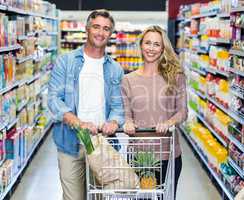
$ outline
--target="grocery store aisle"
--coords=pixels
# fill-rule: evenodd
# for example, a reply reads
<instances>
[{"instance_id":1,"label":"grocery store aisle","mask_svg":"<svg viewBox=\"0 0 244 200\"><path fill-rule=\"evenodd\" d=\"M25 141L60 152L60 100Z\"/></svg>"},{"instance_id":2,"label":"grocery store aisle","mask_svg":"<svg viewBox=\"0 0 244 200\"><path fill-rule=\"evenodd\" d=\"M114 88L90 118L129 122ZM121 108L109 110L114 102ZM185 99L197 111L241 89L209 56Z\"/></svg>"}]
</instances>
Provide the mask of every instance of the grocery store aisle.
<instances>
[{"instance_id":1,"label":"grocery store aisle","mask_svg":"<svg viewBox=\"0 0 244 200\"><path fill-rule=\"evenodd\" d=\"M41 200L45 199L50 200L61 200L61 196L62 192L59 181L58 174L55 145L52 141L51 134L46 139L45 143L41 147L27 170L22 179L16 190L10 200ZM201 167L198 160L194 156L191 150L184 140L185 139L181 139L181 142L183 150L183 169L179 184L177 200L219 200L221 199L219 194L215 188L211 183L205 172Z\"/></svg>"},{"instance_id":2,"label":"grocery store aisle","mask_svg":"<svg viewBox=\"0 0 244 200\"><path fill-rule=\"evenodd\" d=\"M51 134L49 134L31 162L15 191L10 199L13 200L44 200L42 199L51 200L61 200L62 191L61 186L59 182L59 176L58 172L57 161L56 148L52 140Z\"/></svg>"}]
</instances>

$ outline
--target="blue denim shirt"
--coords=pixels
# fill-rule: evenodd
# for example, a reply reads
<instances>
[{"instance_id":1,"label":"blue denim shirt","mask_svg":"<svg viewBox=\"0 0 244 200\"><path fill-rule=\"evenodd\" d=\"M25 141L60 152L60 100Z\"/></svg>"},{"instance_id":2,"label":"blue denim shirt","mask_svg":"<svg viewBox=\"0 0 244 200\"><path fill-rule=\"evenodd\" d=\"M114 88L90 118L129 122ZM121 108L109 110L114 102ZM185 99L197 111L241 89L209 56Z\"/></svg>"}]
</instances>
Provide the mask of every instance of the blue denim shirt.
<instances>
[{"instance_id":1,"label":"blue denim shirt","mask_svg":"<svg viewBox=\"0 0 244 200\"><path fill-rule=\"evenodd\" d=\"M67 54L59 56L56 61L55 65L52 71L48 86L48 106L51 112L52 118L54 122L53 133L54 142L57 146L58 150L73 156L77 156L79 151L79 142L74 131L67 124L63 123L63 117L64 113L69 112L73 112L77 117L77 113L79 101L79 75L84 63L83 51L83 47L75 50ZM121 67L109 56L105 53L104 66L103 64L104 72L104 81L105 103L105 119L108 121L113 120L117 120L121 126L124 122L124 112L122 99L121 92L120 83L124 73Z\"/></svg>"}]
</instances>

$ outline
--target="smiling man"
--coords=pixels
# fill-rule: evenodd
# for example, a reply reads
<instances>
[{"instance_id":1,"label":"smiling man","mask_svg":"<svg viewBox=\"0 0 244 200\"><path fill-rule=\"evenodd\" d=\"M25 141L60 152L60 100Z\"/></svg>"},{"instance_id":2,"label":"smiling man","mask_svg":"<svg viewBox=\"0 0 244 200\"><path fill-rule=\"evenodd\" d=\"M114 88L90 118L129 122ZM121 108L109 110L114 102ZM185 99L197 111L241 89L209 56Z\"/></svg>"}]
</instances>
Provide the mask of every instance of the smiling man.
<instances>
[{"instance_id":1,"label":"smiling man","mask_svg":"<svg viewBox=\"0 0 244 200\"><path fill-rule=\"evenodd\" d=\"M105 52L105 48L114 29L114 21L111 15L105 10L95 10L88 16L86 28L87 34L87 40L84 46L58 58L52 71L49 83L48 105L54 120L53 136L58 152L58 161L60 173L60 178L63 191L63 200L86 200L85 167L85 162L84 147L80 145L75 132L71 127L76 126L89 129L92 134L97 134L99 129L107 136L115 134L116 129L124 122L124 113L120 88L120 84L123 74L122 68Z\"/></svg>"}]
</instances>

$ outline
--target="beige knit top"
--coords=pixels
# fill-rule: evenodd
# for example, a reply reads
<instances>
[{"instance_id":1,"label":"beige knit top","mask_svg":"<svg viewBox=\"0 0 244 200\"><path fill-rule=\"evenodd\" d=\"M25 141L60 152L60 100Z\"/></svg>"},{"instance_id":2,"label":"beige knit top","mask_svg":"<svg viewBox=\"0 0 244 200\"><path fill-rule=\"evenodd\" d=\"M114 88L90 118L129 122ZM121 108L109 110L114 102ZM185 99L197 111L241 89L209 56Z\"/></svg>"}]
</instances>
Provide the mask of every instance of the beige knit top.
<instances>
[{"instance_id":1,"label":"beige knit top","mask_svg":"<svg viewBox=\"0 0 244 200\"><path fill-rule=\"evenodd\" d=\"M122 81L122 93L125 110L125 121L131 120L140 128L156 127L157 123L165 121L171 119L179 123L183 122L187 116L187 104L185 76L183 74L179 74L177 78L177 87L175 91L170 95L166 95L166 83L163 78L163 77L159 75L155 75L151 77L146 77L141 75L136 72L131 73L126 75ZM181 152L178 133L176 131L175 144L175 157L181 156ZM169 139L165 139L167 140L163 140L161 150L165 151L169 151L170 144ZM163 153L163 157L161 156L163 160L168 160L168 155ZM159 150L158 146L154 151ZM155 136L157 135L155 132Z\"/></svg>"}]
</instances>

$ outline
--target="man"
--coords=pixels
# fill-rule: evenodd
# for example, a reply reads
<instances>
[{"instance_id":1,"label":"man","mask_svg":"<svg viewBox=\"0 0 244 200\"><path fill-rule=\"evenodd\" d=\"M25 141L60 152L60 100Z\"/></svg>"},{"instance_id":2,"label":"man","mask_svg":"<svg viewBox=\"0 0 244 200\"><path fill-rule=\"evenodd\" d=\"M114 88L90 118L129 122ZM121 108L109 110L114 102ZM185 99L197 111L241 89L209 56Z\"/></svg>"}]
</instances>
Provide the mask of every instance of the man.
<instances>
[{"instance_id":1,"label":"man","mask_svg":"<svg viewBox=\"0 0 244 200\"><path fill-rule=\"evenodd\" d=\"M105 53L105 48L112 33L114 28L114 21L111 15L105 10L95 10L88 16L86 28L87 34L87 40L84 46L75 50L68 54L61 56L57 59L56 64L52 71L49 83L48 105L55 121L53 129L53 137L58 150L58 161L60 173L60 178L63 191L63 200L81 200L86 199L85 182L85 164L84 147L79 144L75 131L70 126L79 125L83 128L88 128L92 134L97 134L99 128L102 130L103 134L108 136L113 134L119 126L123 123L124 117L122 99L120 91L120 83L123 75L123 71L118 64Z\"/></svg>"}]
</instances>

